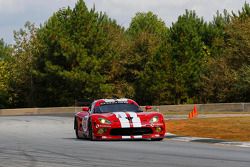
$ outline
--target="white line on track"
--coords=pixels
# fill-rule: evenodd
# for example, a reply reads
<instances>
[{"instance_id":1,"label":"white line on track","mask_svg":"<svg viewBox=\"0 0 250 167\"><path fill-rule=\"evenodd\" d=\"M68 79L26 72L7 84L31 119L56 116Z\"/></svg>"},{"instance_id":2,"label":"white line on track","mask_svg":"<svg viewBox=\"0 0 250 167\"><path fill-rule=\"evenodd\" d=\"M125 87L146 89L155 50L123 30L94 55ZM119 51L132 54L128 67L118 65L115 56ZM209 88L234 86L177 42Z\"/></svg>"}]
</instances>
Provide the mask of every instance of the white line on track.
<instances>
[{"instance_id":1,"label":"white line on track","mask_svg":"<svg viewBox=\"0 0 250 167\"><path fill-rule=\"evenodd\" d=\"M226 141L210 138L193 137L179 136L176 135L171 133L166 133L165 136L170 140L180 141L187 142L195 142L193 141L200 142L198 141L202 142L202 141L206 143L210 143L220 145L227 145L241 147L250 148L250 142L234 142Z\"/></svg>"}]
</instances>

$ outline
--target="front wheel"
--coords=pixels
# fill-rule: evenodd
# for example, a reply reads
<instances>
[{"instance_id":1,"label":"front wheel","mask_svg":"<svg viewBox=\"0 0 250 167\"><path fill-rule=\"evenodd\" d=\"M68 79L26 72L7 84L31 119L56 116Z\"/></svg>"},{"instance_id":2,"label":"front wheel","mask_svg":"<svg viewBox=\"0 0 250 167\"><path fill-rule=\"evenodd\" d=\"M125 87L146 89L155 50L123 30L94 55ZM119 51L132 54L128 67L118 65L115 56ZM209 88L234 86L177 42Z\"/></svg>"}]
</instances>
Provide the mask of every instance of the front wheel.
<instances>
[{"instance_id":1,"label":"front wheel","mask_svg":"<svg viewBox=\"0 0 250 167\"><path fill-rule=\"evenodd\" d=\"M88 135L90 140L93 141L93 132L92 123L90 121L88 124L88 131L89 131Z\"/></svg>"},{"instance_id":2,"label":"front wheel","mask_svg":"<svg viewBox=\"0 0 250 167\"><path fill-rule=\"evenodd\" d=\"M77 139L80 139L80 137L78 133L78 123L76 117L74 123L75 134Z\"/></svg>"}]
</instances>

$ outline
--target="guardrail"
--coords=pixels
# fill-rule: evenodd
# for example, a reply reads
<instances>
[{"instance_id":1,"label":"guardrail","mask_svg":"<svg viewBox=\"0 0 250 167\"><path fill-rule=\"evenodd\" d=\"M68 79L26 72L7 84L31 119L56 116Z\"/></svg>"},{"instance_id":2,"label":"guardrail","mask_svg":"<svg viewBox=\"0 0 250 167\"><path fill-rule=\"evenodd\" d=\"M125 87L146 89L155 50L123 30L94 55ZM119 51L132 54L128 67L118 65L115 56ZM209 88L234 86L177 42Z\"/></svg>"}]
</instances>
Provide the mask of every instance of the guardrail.
<instances>
[{"instance_id":1,"label":"guardrail","mask_svg":"<svg viewBox=\"0 0 250 167\"><path fill-rule=\"evenodd\" d=\"M0 109L0 116L22 115L38 115L48 114L69 113L74 113L80 111L81 111L81 107L55 107L53 108L31 108L11 109ZM197 107L198 111L203 112L215 111L222 112L250 112L250 103L215 103L213 104L197 104ZM153 108L157 108L160 112L169 111L177 112L184 111L192 111L192 110L194 106L193 104L189 104L187 105L169 105L153 106Z\"/></svg>"},{"instance_id":2,"label":"guardrail","mask_svg":"<svg viewBox=\"0 0 250 167\"><path fill-rule=\"evenodd\" d=\"M214 103L210 104L197 104L197 107L198 111L205 112L212 112L210 111L217 112L250 112L250 103ZM177 111L175 112L184 111L192 111L194 104L190 104L188 105L166 105L158 106L160 111Z\"/></svg>"},{"instance_id":3,"label":"guardrail","mask_svg":"<svg viewBox=\"0 0 250 167\"><path fill-rule=\"evenodd\" d=\"M30 108L12 109L0 109L0 116L6 116L23 115L38 115L51 114L68 113L73 113L81 110L81 108L79 107L55 107L51 108Z\"/></svg>"}]
</instances>

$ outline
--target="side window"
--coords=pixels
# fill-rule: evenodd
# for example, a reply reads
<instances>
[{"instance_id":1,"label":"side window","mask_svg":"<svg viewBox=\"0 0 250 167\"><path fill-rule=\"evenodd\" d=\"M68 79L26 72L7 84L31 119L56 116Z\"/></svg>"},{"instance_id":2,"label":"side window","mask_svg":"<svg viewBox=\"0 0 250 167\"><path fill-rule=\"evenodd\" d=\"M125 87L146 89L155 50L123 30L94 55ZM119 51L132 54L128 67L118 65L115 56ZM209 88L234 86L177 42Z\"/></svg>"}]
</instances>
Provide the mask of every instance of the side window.
<instances>
[{"instance_id":1,"label":"side window","mask_svg":"<svg viewBox=\"0 0 250 167\"><path fill-rule=\"evenodd\" d=\"M95 107L94 109L94 113L101 113L100 107Z\"/></svg>"},{"instance_id":2,"label":"side window","mask_svg":"<svg viewBox=\"0 0 250 167\"><path fill-rule=\"evenodd\" d=\"M95 102L93 102L91 106L90 113L94 113Z\"/></svg>"}]
</instances>

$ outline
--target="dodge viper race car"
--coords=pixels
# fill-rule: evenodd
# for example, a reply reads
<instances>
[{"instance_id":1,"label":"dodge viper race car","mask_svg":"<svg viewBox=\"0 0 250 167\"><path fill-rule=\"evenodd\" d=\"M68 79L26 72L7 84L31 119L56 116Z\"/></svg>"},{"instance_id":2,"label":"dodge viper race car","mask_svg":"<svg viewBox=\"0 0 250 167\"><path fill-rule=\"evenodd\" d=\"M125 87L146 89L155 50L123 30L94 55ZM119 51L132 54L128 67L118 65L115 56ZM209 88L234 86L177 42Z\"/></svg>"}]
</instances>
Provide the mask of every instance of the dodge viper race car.
<instances>
[{"instance_id":1,"label":"dodge viper race car","mask_svg":"<svg viewBox=\"0 0 250 167\"><path fill-rule=\"evenodd\" d=\"M133 139L141 139L162 140L164 137L166 132L164 118L162 114L158 112L143 112L139 106L136 102L130 99L100 99L92 102L91 107L83 107L81 112L75 113L74 127L77 138L88 138L91 140L110 140ZM146 106L146 110L153 108L150 106Z\"/></svg>"}]
</instances>

